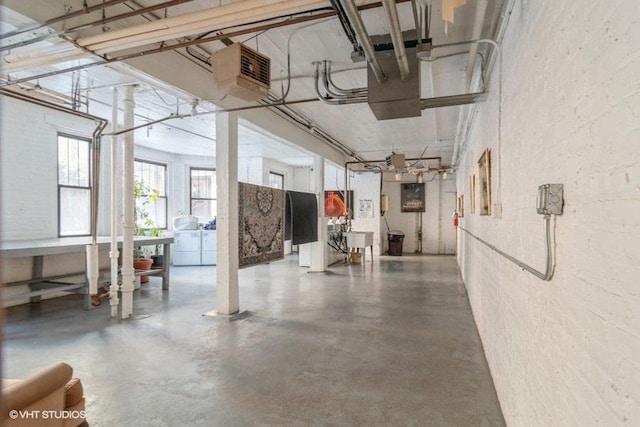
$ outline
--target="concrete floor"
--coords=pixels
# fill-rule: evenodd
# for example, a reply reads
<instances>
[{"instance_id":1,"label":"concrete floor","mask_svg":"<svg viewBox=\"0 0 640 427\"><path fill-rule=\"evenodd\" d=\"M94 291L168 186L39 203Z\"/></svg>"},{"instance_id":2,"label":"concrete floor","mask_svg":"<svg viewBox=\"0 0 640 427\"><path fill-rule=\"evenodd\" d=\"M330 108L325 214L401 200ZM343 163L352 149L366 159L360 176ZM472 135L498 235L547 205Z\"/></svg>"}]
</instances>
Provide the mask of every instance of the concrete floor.
<instances>
[{"instance_id":1,"label":"concrete floor","mask_svg":"<svg viewBox=\"0 0 640 427\"><path fill-rule=\"evenodd\" d=\"M4 377L22 377L56 361L67 361L84 384L89 424L95 427L134 426L234 426L275 425L298 426L321 425L341 426L404 425L427 426L504 426L504 421L454 256L377 257L372 265L332 265L329 274L308 274L293 258L240 271L241 309L246 311L230 319L202 315L215 308L215 267L172 267L171 291L162 292L158 277L135 292L135 319L126 321L109 319L107 302L92 312L84 312L78 295L7 309L4 349Z\"/></svg>"}]
</instances>

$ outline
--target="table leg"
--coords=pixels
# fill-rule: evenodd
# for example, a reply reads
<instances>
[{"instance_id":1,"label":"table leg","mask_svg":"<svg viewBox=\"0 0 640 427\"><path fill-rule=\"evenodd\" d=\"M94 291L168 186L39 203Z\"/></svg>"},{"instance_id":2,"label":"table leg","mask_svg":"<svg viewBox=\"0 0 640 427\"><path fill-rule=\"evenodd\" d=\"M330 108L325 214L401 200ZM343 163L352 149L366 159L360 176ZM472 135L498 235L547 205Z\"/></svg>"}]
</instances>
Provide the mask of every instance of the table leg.
<instances>
[{"instance_id":1,"label":"table leg","mask_svg":"<svg viewBox=\"0 0 640 427\"><path fill-rule=\"evenodd\" d=\"M32 279L41 279L43 276L43 262L44 256L34 256L32 263L32 273L31 275ZM37 303L41 302L41 295L30 297L30 303ZM31 291L33 289L30 283L29 287Z\"/></svg>"},{"instance_id":2,"label":"table leg","mask_svg":"<svg viewBox=\"0 0 640 427\"><path fill-rule=\"evenodd\" d=\"M162 285L162 290L168 290L170 286L170 243L165 243L163 247L164 260L163 264Z\"/></svg>"}]
</instances>

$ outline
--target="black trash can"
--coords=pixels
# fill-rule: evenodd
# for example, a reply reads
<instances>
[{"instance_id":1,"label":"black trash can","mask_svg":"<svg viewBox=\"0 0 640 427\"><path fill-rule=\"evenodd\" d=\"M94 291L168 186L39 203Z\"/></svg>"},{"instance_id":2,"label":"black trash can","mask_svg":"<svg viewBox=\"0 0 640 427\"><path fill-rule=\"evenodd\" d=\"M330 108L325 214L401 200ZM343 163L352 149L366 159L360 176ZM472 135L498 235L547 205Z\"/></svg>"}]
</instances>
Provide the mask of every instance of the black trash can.
<instances>
[{"instance_id":1,"label":"black trash can","mask_svg":"<svg viewBox=\"0 0 640 427\"><path fill-rule=\"evenodd\" d=\"M388 236L388 254L394 256L401 256L403 252L403 245L404 233L400 231L389 231Z\"/></svg>"}]
</instances>

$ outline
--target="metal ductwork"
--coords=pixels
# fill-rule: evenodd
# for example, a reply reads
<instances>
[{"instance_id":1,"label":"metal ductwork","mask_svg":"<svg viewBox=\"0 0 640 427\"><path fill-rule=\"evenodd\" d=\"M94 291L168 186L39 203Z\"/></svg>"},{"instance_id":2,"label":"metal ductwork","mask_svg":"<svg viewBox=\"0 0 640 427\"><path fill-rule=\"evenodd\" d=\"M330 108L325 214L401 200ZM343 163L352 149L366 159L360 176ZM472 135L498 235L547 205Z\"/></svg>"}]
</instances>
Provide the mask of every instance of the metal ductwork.
<instances>
[{"instance_id":1,"label":"metal ductwork","mask_svg":"<svg viewBox=\"0 0 640 427\"><path fill-rule=\"evenodd\" d=\"M416 55L417 48L406 48L406 60L409 69L404 80L396 63L397 59L393 49L377 51L375 56L381 65L387 72L387 80L382 83L378 83L372 74L371 70L368 71L368 104L378 120L418 117L421 115L421 90L419 66L419 61Z\"/></svg>"},{"instance_id":2,"label":"metal ductwork","mask_svg":"<svg viewBox=\"0 0 640 427\"><path fill-rule=\"evenodd\" d=\"M414 117L421 116L419 63L416 53L416 47L406 48L403 34L402 34L395 0L383 0L382 2L391 31L389 35L369 37L360 14L353 0L339 0L345 13L359 40L368 63L368 82L367 91L357 90L352 92L336 88L332 83L329 72L320 70L317 79L322 82L327 95L323 96L319 91L318 81L316 81L316 90L320 99L327 103L339 104L361 102L365 94L370 107L378 120ZM419 36L415 30L414 35Z\"/></svg>"}]
</instances>

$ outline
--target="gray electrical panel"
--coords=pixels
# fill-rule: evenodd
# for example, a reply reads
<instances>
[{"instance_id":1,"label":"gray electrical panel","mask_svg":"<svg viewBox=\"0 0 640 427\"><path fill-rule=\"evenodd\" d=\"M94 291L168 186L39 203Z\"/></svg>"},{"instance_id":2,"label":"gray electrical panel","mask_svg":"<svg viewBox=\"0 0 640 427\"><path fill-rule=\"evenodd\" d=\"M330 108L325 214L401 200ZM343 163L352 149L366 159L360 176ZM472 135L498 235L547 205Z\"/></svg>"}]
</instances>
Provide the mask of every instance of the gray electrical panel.
<instances>
[{"instance_id":1,"label":"gray electrical panel","mask_svg":"<svg viewBox=\"0 0 640 427\"><path fill-rule=\"evenodd\" d=\"M551 214L558 215L562 215L564 201L563 198L563 184L545 184L538 187L537 206L537 213L540 214L547 215Z\"/></svg>"}]
</instances>

